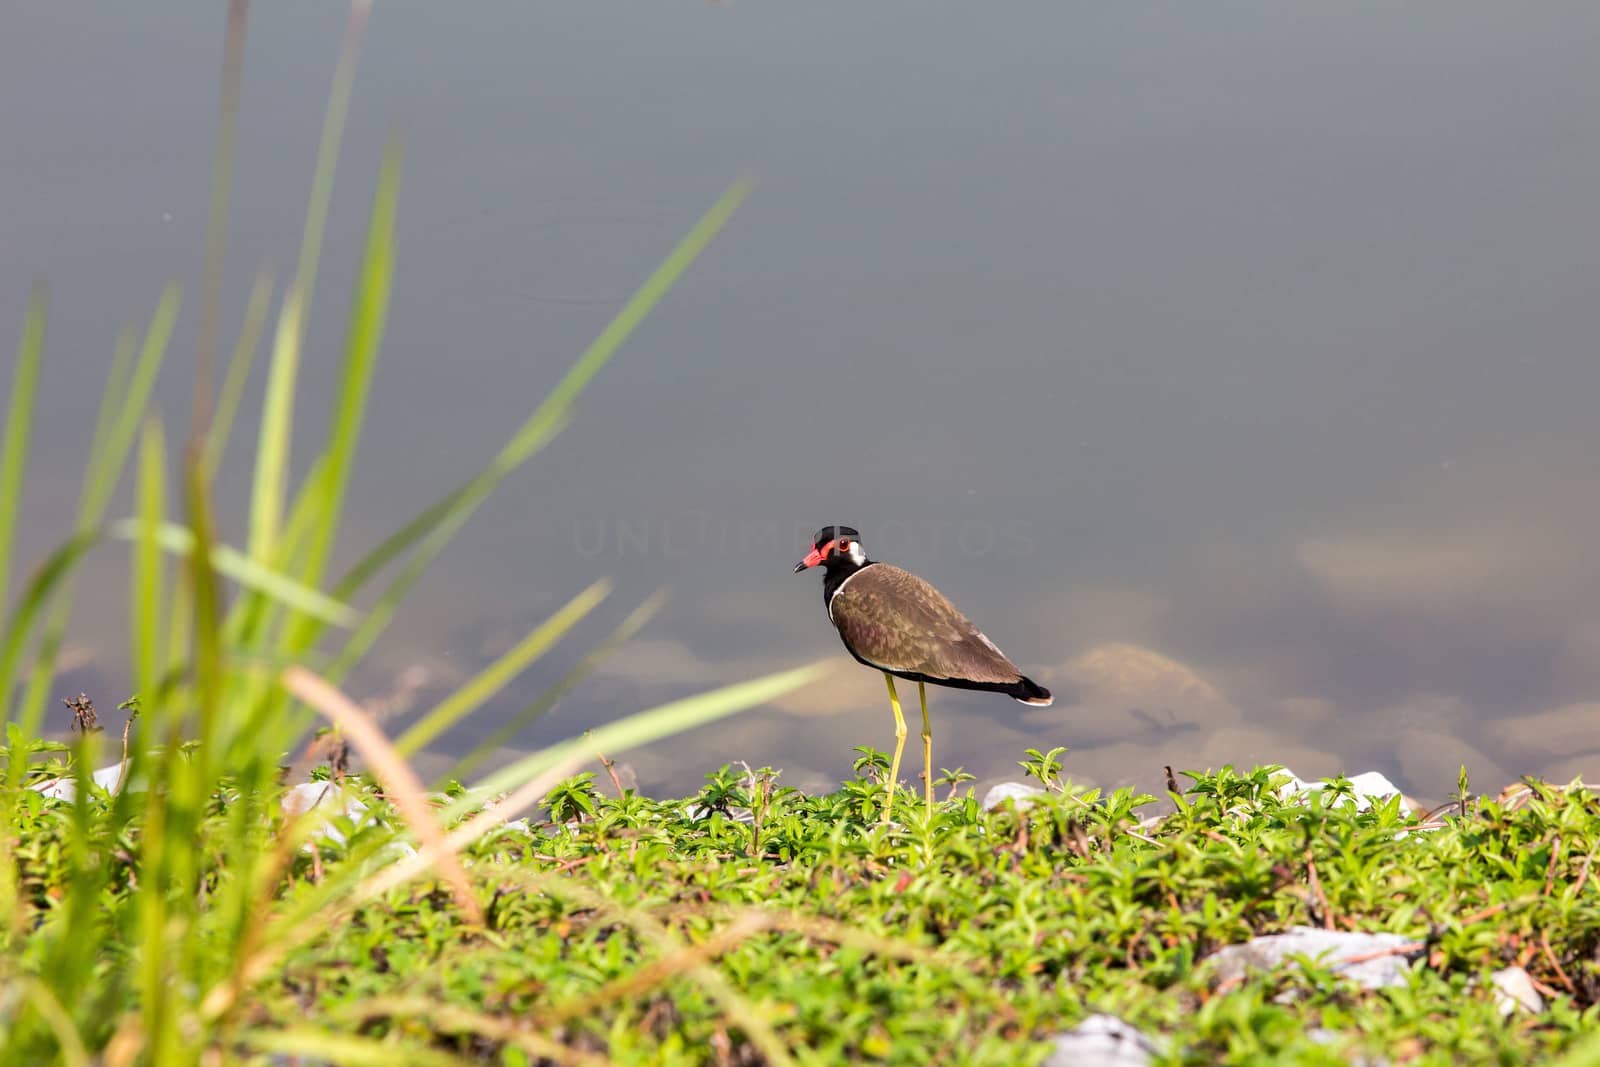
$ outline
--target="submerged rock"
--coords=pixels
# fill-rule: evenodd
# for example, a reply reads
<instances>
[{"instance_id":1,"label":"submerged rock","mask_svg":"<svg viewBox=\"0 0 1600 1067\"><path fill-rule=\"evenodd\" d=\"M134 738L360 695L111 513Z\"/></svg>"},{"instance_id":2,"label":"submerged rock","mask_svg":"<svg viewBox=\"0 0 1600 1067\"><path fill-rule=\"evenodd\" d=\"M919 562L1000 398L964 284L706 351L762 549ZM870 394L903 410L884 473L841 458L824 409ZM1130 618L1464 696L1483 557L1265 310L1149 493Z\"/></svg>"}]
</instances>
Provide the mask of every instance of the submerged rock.
<instances>
[{"instance_id":1,"label":"submerged rock","mask_svg":"<svg viewBox=\"0 0 1600 1067\"><path fill-rule=\"evenodd\" d=\"M1411 939L1396 934L1331 931L1313 927L1297 926L1284 933L1256 937L1245 943L1225 947L1208 957L1214 968L1214 980L1219 983L1241 980L1251 971L1268 971L1303 955L1368 989L1404 985L1409 967L1408 953L1400 950L1414 943Z\"/></svg>"},{"instance_id":2,"label":"submerged rock","mask_svg":"<svg viewBox=\"0 0 1600 1067\"><path fill-rule=\"evenodd\" d=\"M1077 1026L1056 1037L1054 1050L1042 1067L1147 1067L1155 1057L1164 1051L1164 1045L1117 1017L1105 1014L1096 1014L1087 1018Z\"/></svg>"}]
</instances>

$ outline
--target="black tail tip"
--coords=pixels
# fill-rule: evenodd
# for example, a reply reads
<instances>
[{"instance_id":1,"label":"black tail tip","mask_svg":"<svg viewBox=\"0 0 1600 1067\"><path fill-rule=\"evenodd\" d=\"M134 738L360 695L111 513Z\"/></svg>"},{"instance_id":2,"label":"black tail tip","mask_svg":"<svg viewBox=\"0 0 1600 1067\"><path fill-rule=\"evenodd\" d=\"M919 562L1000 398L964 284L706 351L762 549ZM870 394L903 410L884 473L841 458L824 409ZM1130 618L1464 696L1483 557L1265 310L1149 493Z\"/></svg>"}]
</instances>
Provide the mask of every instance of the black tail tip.
<instances>
[{"instance_id":1,"label":"black tail tip","mask_svg":"<svg viewBox=\"0 0 1600 1067\"><path fill-rule=\"evenodd\" d=\"M1039 685L1028 678L1022 677L1010 694L1016 701L1033 706L1050 706L1053 702L1053 696L1049 690Z\"/></svg>"}]
</instances>

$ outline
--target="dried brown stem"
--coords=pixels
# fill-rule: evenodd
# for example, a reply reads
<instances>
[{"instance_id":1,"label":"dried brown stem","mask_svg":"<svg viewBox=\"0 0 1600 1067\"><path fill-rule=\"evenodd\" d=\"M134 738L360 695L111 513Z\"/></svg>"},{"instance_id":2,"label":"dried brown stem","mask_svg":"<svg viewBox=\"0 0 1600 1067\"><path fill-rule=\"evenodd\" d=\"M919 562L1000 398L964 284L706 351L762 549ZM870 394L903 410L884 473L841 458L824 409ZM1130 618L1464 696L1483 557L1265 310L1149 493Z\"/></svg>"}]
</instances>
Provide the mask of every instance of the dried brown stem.
<instances>
[{"instance_id":1,"label":"dried brown stem","mask_svg":"<svg viewBox=\"0 0 1600 1067\"><path fill-rule=\"evenodd\" d=\"M292 666L282 674L283 685L294 695L323 714L355 745L420 843L428 847L443 879L450 884L459 906L473 924L481 925L484 917L456 848L451 846L442 827L436 822L423 785L415 772L363 710L327 681L303 667Z\"/></svg>"}]
</instances>

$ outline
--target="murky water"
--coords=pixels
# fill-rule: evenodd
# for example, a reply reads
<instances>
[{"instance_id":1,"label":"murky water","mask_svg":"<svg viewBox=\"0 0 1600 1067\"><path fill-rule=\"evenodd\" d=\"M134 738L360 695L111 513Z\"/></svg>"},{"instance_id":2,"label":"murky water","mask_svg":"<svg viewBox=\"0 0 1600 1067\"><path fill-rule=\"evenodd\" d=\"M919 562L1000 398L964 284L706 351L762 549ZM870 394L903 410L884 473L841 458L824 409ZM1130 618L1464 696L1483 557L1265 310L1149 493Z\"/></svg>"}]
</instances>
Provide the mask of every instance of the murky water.
<instances>
[{"instance_id":1,"label":"murky water","mask_svg":"<svg viewBox=\"0 0 1600 1067\"><path fill-rule=\"evenodd\" d=\"M472 671L597 575L618 579L614 601L449 746L462 750L560 674L635 602L665 584L674 598L640 640L518 742L523 749L676 695L828 655L829 680L762 712L630 758L645 788L683 790L726 759L781 765L789 783L818 786L847 773L854 744L891 740L881 681L845 656L824 615L816 576L789 573L816 525L854 524L873 553L932 579L1061 700L1045 711L970 692L935 692L936 762L997 778L1030 746L1070 745L1069 772L1104 784L1160 782L1160 768L1285 761L1303 776L1380 768L1425 797L1448 793L1462 762L1485 789L1523 773L1600 776L1600 418L1600 16L1587 4L1241 5L1141 10L1118 5L739 4L377 7L359 74L311 333L305 415L321 424L381 141L398 124L408 139L396 295L347 535L352 549L371 541L488 457L672 243L739 171L761 179L754 199L584 398L578 423L478 515L377 651L360 686L379 693L411 666L427 671L422 698ZM198 280L223 14L22 3L8 9L0 44L0 304L7 364L31 277L52 281L54 312L23 552L34 559L66 529L96 392L119 325L147 317L163 277ZM291 268L343 14L336 5L258 5L252 10L228 281L230 331L256 267ZM121 558L91 564L65 687L124 688ZM160 400L181 425L195 326L191 299ZM235 534L243 521L245 436L220 489Z\"/></svg>"}]
</instances>

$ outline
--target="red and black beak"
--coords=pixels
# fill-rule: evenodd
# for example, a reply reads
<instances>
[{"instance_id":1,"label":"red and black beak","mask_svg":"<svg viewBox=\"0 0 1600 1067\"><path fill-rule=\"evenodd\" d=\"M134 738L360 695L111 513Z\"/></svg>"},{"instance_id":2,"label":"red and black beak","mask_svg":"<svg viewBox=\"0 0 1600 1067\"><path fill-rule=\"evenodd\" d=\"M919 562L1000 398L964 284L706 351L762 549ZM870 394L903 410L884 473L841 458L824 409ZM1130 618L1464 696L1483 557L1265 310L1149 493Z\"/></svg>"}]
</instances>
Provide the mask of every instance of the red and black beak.
<instances>
[{"instance_id":1,"label":"red and black beak","mask_svg":"<svg viewBox=\"0 0 1600 1067\"><path fill-rule=\"evenodd\" d=\"M838 541L830 541L812 549L807 556L795 565L794 573L799 573L824 562L829 552L836 547Z\"/></svg>"}]
</instances>

